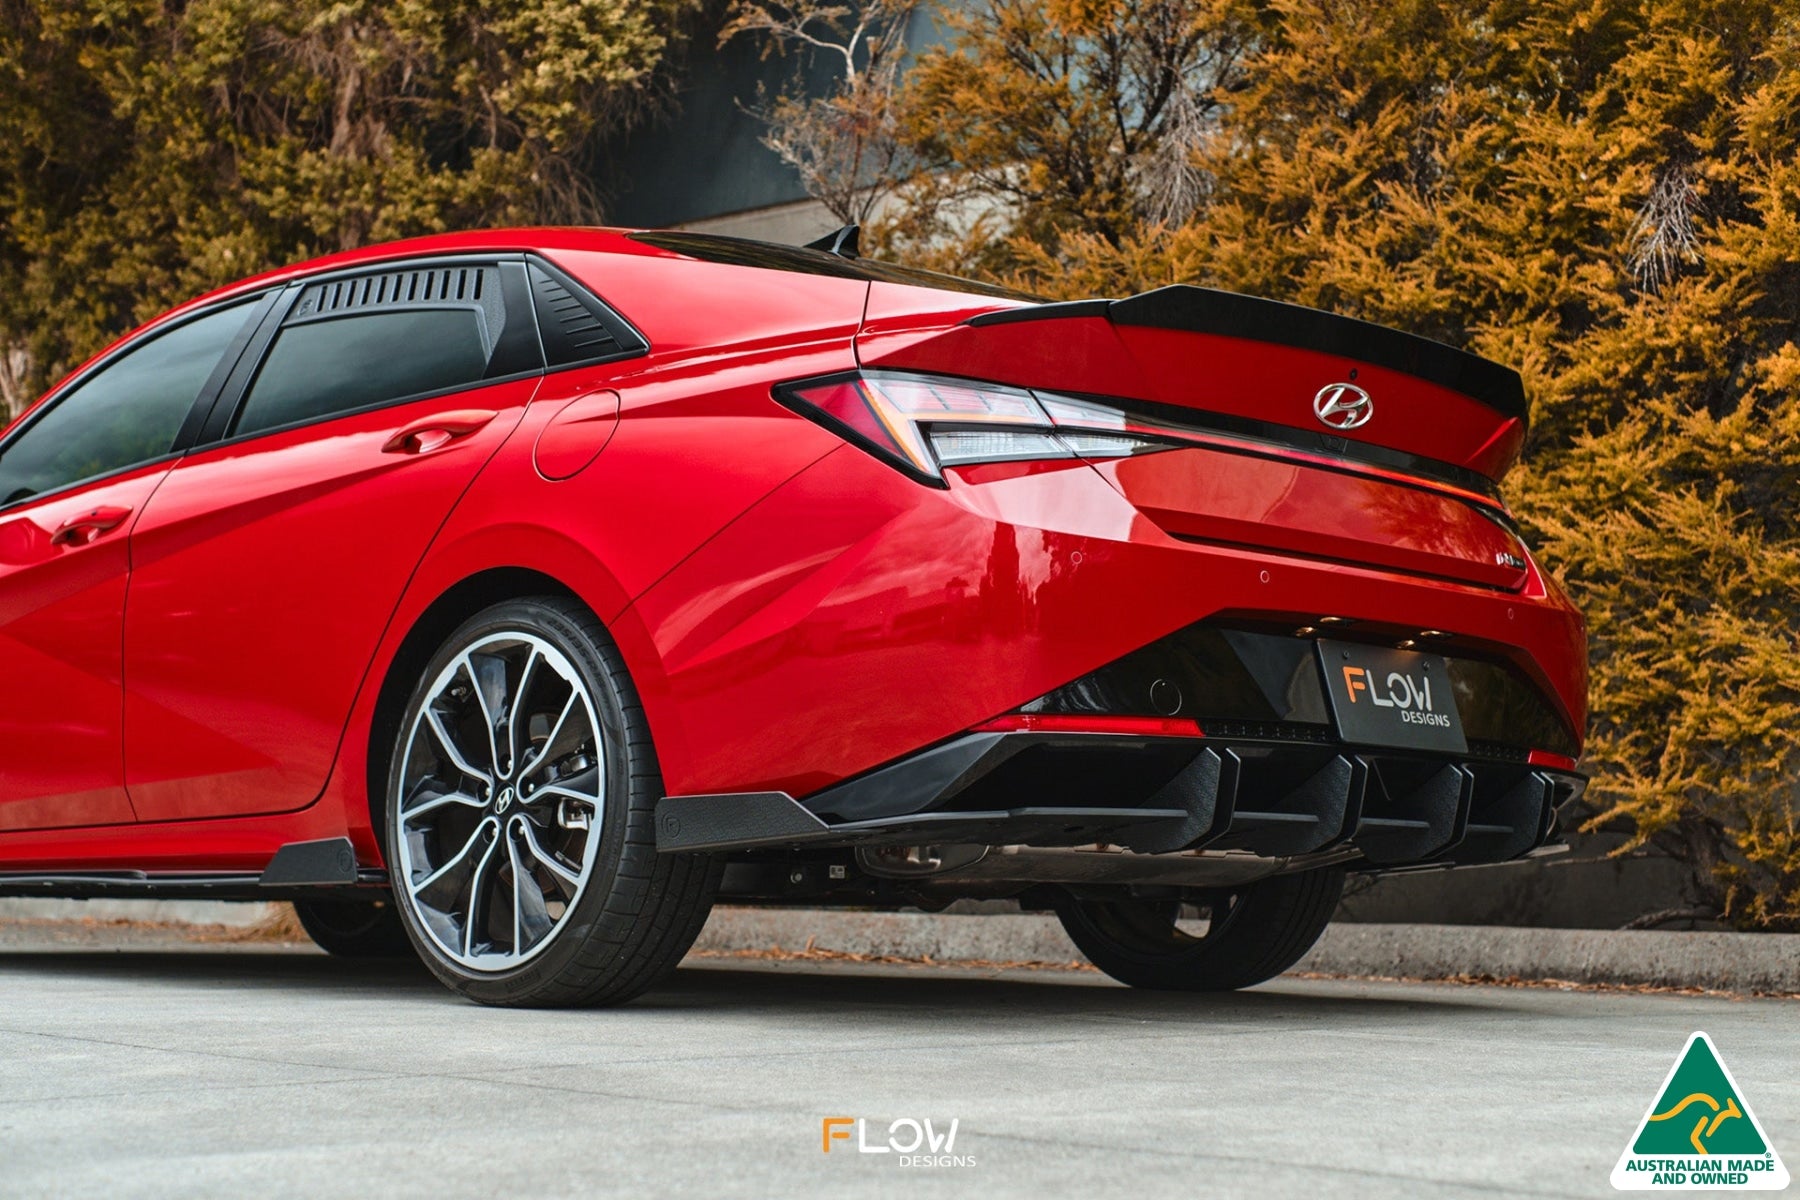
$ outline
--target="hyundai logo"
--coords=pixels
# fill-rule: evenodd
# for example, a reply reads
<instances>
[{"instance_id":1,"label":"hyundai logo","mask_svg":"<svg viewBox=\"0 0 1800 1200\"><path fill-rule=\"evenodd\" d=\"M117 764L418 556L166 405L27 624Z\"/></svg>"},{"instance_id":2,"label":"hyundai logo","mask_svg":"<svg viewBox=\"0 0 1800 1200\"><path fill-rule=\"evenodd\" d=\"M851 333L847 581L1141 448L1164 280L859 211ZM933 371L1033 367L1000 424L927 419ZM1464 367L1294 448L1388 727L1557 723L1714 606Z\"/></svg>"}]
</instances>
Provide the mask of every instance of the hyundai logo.
<instances>
[{"instance_id":1,"label":"hyundai logo","mask_svg":"<svg viewBox=\"0 0 1800 1200\"><path fill-rule=\"evenodd\" d=\"M1358 386L1348 383L1334 383L1319 390L1313 402L1313 409L1318 419L1327 426L1339 430L1350 430L1364 425L1372 417L1372 402L1368 393Z\"/></svg>"}]
</instances>

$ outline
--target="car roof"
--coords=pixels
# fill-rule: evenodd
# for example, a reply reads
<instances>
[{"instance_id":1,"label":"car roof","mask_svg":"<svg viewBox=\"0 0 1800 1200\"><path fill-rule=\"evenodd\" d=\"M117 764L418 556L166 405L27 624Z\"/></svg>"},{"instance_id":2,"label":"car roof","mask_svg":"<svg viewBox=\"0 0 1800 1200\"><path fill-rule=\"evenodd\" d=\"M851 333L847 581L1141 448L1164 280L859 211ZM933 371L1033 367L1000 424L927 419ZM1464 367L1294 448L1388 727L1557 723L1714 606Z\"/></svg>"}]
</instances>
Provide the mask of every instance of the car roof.
<instances>
[{"instance_id":1,"label":"car roof","mask_svg":"<svg viewBox=\"0 0 1800 1200\"><path fill-rule=\"evenodd\" d=\"M6 430L122 346L205 307L263 291L306 277L343 268L456 254L573 250L596 251L675 258L675 253L630 240L631 229L544 226L502 228L427 235L341 251L262 272L201 294L125 331L60 377L10 421L0 422L0 431Z\"/></svg>"},{"instance_id":2,"label":"car roof","mask_svg":"<svg viewBox=\"0 0 1800 1200\"><path fill-rule=\"evenodd\" d=\"M338 270L450 255L572 251L679 260L698 256L750 270L779 264L744 261L741 248L765 248L782 258L814 260L810 268L789 264L788 269L810 269L816 272L872 281L905 269L838 258L826 251L703 234L680 234L669 231L595 226L521 226L440 233L369 245L317 257L259 273L199 295L122 334L51 385L39 400L54 395L127 342L138 339L199 309L251 295L301 279ZM902 282L952 290L977 290L990 295L1029 299L1016 293L926 272L910 271Z\"/></svg>"},{"instance_id":3,"label":"car roof","mask_svg":"<svg viewBox=\"0 0 1800 1200\"><path fill-rule=\"evenodd\" d=\"M474 253L521 253L530 251L581 250L669 257L678 255L629 239L633 230L598 227L529 226L432 234L345 250L265 271L203 294L170 311L171 318L190 309L330 271L408 259Z\"/></svg>"}]
</instances>

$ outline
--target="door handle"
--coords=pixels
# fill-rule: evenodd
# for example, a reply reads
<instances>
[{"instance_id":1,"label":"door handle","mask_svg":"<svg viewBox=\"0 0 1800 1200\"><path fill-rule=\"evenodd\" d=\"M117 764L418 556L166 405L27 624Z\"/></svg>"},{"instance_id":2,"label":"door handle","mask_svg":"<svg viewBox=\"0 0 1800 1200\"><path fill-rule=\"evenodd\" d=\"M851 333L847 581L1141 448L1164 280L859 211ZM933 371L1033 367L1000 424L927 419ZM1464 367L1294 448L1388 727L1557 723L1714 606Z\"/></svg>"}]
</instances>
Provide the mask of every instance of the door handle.
<instances>
[{"instance_id":1,"label":"door handle","mask_svg":"<svg viewBox=\"0 0 1800 1200\"><path fill-rule=\"evenodd\" d=\"M421 454L436 450L456 440L479 431L496 417L496 411L471 409L443 412L415 420L394 433L382 446L382 453Z\"/></svg>"},{"instance_id":2,"label":"door handle","mask_svg":"<svg viewBox=\"0 0 1800 1200\"><path fill-rule=\"evenodd\" d=\"M63 522L52 534L51 543L58 546L72 546L89 544L105 533L122 524L131 514L132 508L116 506L101 506Z\"/></svg>"}]
</instances>

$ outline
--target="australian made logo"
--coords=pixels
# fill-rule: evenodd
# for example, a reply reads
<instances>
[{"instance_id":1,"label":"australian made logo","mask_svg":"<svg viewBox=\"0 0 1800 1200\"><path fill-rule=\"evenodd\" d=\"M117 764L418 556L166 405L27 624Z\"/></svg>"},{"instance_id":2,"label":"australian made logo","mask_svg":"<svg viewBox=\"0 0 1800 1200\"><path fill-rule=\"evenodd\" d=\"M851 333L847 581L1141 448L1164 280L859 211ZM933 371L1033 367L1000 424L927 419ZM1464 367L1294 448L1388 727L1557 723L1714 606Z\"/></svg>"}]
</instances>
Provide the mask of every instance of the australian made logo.
<instances>
[{"instance_id":1,"label":"australian made logo","mask_svg":"<svg viewBox=\"0 0 1800 1200\"><path fill-rule=\"evenodd\" d=\"M1789 1174L1708 1036L1700 1031L1692 1034L1611 1175L1612 1185L1619 1190L1684 1189L1781 1190L1789 1185Z\"/></svg>"}]
</instances>

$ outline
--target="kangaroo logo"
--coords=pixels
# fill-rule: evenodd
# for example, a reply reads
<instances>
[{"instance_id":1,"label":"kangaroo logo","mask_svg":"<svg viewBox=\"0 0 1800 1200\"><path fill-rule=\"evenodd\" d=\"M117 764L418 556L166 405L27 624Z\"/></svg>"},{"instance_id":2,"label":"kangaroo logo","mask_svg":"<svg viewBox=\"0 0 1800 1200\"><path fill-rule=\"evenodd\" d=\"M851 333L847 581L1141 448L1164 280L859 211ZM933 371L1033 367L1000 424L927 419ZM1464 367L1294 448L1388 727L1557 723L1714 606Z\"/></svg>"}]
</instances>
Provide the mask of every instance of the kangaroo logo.
<instances>
[{"instance_id":1,"label":"kangaroo logo","mask_svg":"<svg viewBox=\"0 0 1800 1200\"><path fill-rule=\"evenodd\" d=\"M1698 1154L1711 1154L1704 1140L1715 1135L1722 1123L1728 1119L1744 1117L1742 1111L1738 1109L1735 1097L1728 1096L1723 1106L1710 1093L1694 1092L1686 1096L1667 1111L1651 1115L1647 1120L1654 1122L1672 1120L1695 1104L1702 1104L1709 1110L1701 1113L1688 1138Z\"/></svg>"}]
</instances>

